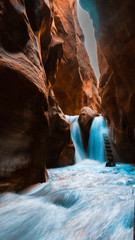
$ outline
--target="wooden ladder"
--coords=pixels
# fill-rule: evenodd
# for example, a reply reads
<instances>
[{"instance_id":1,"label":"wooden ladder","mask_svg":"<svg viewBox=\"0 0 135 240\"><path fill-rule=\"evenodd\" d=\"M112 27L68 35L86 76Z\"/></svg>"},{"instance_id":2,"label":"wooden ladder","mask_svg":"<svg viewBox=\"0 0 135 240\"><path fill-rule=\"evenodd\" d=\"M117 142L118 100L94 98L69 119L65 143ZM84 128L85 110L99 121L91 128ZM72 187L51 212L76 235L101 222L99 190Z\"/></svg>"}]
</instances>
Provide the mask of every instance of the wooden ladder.
<instances>
[{"instance_id":1,"label":"wooden ladder","mask_svg":"<svg viewBox=\"0 0 135 240\"><path fill-rule=\"evenodd\" d=\"M111 145L109 138L107 134L103 134L105 135L102 137L104 137L104 141L105 153L106 163L106 167L112 167L116 166L115 160L114 159L112 150Z\"/></svg>"}]
</instances>

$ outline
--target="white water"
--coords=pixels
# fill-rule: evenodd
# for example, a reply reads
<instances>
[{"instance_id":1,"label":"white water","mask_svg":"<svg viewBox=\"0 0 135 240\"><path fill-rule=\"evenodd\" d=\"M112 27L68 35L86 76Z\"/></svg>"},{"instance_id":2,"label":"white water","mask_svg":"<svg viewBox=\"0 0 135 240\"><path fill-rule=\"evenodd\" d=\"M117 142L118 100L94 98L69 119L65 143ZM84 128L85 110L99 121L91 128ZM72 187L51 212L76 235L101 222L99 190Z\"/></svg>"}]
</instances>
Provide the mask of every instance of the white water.
<instances>
[{"instance_id":1,"label":"white water","mask_svg":"<svg viewBox=\"0 0 135 240\"><path fill-rule=\"evenodd\" d=\"M88 153L88 158L91 159L96 160L101 162L105 162L105 158L104 141L103 134L107 134L108 131L106 125L105 127L105 122L103 117L101 116L97 117L95 117L92 123L90 134L89 146Z\"/></svg>"},{"instance_id":2,"label":"white water","mask_svg":"<svg viewBox=\"0 0 135 240\"><path fill-rule=\"evenodd\" d=\"M118 166L114 168L105 168L103 164L94 164L88 165L90 161L84 161L85 166L80 166L78 163L76 166L59 169L48 170L50 178L49 182L37 185L33 189L21 194L10 193L4 194L0 196L0 240L133 240L133 220L135 193L135 168L128 166Z\"/></svg>"},{"instance_id":3,"label":"white water","mask_svg":"<svg viewBox=\"0 0 135 240\"><path fill-rule=\"evenodd\" d=\"M75 159L76 163L80 162L85 159L87 158L93 160L99 161L101 162L105 162L105 158L104 141L103 134L107 133L108 132L107 128L105 124L104 118L101 116L95 117L92 123L92 125L90 131L89 144L88 153L88 157L84 150L81 137L81 133L78 121L78 116L70 116L66 115L66 119L71 123L71 136L74 143L75 149Z\"/></svg>"},{"instance_id":4,"label":"white water","mask_svg":"<svg viewBox=\"0 0 135 240\"><path fill-rule=\"evenodd\" d=\"M74 143L75 149L75 159L76 163L80 162L84 159L86 159L86 155L83 148L82 142L80 129L78 121L78 117L77 115L75 116L70 116L66 115L66 119L71 123L71 136Z\"/></svg>"},{"instance_id":5,"label":"white water","mask_svg":"<svg viewBox=\"0 0 135 240\"><path fill-rule=\"evenodd\" d=\"M11 193L5 193L0 195L0 240L133 240L133 222L134 212L135 190L135 167L127 165L118 165L112 168L105 168L105 164L97 161L87 159L78 163L74 166L70 167L56 169L52 169L48 171L50 179L47 183L39 184L30 189L28 189L24 192L19 194Z\"/></svg>"}]
</instances>

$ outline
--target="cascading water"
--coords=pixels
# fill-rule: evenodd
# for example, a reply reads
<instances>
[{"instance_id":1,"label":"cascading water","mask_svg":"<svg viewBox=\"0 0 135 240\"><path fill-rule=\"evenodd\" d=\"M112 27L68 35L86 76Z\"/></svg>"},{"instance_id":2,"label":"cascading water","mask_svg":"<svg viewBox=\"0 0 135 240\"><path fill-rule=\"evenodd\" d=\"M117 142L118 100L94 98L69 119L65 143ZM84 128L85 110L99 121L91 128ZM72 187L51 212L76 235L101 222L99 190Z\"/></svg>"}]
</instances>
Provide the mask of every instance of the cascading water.
<instances>
[{"instance_id":1,"label":"cascading water","mask_svg":"<svg viewBox=\"0 0 135 240\"><path fill-rule=\"evenodd\" d=\"M105 133L106 135L108 131L106 126L105 123L104 118L101 116L97 116L99 117L95 117L92 123L91 129L90 132L89 146L88 153L88 158L94 160L100 161L101 162L105 162L105 155L104 144L104 140L103 136Z\"/></svg>"},{"instance_id":2,"label":"cascading water","mask_svg":"<svg viewBox=\"0 0 135 240\"><path fill-rule=\"evenodd\" d=\"M105 168L105 164L102 162L89 160L85 160L79 152L80 157L83 161L73 166L48 170L49 177L49 181L32 187L21 193L4 193L0 195L0 240L133 240L134 211L135 191L135 167L127 165L122 165L118 164L115 168ZM72 133L74 137L78 151L80 145L82 149L81 141L77 140L80 136L78 125L77 115L76 117L67 117L74 127L76 129L72 129Z\"/></svg>"},{"instance_id":3,"label":"cascading water","mask_svg":"<svg viewBox=\"0 0 135 240\"><path fill-rule=\"evenodd\" d=\"M78 116L70 116L66 115L66 119L71 123L71 136L74 143L75 149L75 159L76 163L78 163L82 161L82 160L86 158L86 155L83 148L82 142L80 129L78 121Z\"/></svg>"},{"instance_id":4,"label":"cascading water","mask_svg":"<svg viewBox=\"0 0 135 240\"><path fill-rule=\"evenodd\" d=\"M101 116L95 117L92 123L91 129L90 132L89 144L88 153L88 157L84 150L81 137L81 133L78 121L78 116L70 116L66 115L67 120L71 123L71 136L74 143L75 149L75 157L76 163L80 162L85 159L87 158L93 160L99 161L101 162L105 162L105 158L104 141L103 135L108 133L106 132L108 132L107 128L105 124L104 118Z\"/></svg>"}]
</instances>

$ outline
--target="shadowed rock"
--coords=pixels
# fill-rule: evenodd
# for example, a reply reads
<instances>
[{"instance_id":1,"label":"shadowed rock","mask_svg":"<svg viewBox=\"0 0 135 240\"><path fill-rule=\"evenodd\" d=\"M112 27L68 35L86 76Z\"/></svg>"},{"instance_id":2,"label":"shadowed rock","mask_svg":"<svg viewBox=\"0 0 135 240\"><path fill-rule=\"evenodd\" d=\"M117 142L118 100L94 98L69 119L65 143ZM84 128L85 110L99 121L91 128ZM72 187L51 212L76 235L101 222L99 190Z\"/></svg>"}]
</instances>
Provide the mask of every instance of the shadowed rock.
<instances>
[{"instance_id":1,"label":"shadowed rock","mask_svg":"<svg viewBox=\"0 0 135 240\"><path fill-rule=\"evenodd\" d=\"M50 129L50 133L48 143L47 165L47 168L62 167L74 164L74 154L75 150L71 139L70 130L70 125L66 119L65 116L60 108L53 92L52 88L50 88L49 91L49 109Z\"/></svg>"},{"instance_id":2,"label":"shadowed rock","mask_svg":"<svg viewBox=\"0 0 135 240\"><path fill-rule=\"evenodd\" d=\"M40 39L45 30L46 29L36 28L41 32L35 35L30 24L32 18L28 19L30 14L26 15L25 6L22 1L8 1L1 0L0 5L0 85L1 83L0 92L0 190L19 190L31 184L39 182L44 182L47 178L47 174L45 169L45 165L47 150L49 129L48 124L48 94L46 82L46 75L42 63L40 48ZM48 8L45 2L41 1L44 9ZM40 15L40 25L43 21L47 21ZM29 1L25 1L26 6ZM31 11L35 11L32 8Z\"/></svg>"},{"instance_id":3,"label":"shadowed rock","mask_svg":"<svg viewBox=\"0 0 135 240\"><path fill-rule=\"evenodd\" d=\"M135 2L131 0L119 1L108 1L104 0L100 1L96 0L88 0L84 1L80 0L82 5L89 13L94 25L96 37L98 45L98 57L100 72L101 73L99 91L102 101L102 110L103 114L107 117L110 123L110 136L115 148L116 154L119 160L129 162L135 163L135 147L134 149L135 141L135 106L135 85L134 81L135 77L135 70L134 66L135 62L135 27L134 29L135 17L134 11L135 7Z\"/></svg>"}]
</instances>

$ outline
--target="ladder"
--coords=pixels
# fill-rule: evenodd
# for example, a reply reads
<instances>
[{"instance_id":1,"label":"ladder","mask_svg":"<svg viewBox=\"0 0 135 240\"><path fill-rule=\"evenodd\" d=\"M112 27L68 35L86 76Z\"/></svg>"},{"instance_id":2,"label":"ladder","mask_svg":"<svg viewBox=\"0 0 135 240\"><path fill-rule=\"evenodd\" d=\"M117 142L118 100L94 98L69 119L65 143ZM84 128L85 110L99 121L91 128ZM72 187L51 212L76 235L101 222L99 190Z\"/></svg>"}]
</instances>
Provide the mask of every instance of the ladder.
<instances>
[{"instance_id":1,"label":"ladder","mask_svg":"<svg viewBox=\"0 0 135 240\"><path fill-rule=\"evenodd\" d=\"M107 134L104 134L103 137L104 137L104 141L105 153L106 163L106 167L112 167L116 166L115 160L114 159L112 150L111 145L109 138Z\"/></svg>"}]
</instances>

